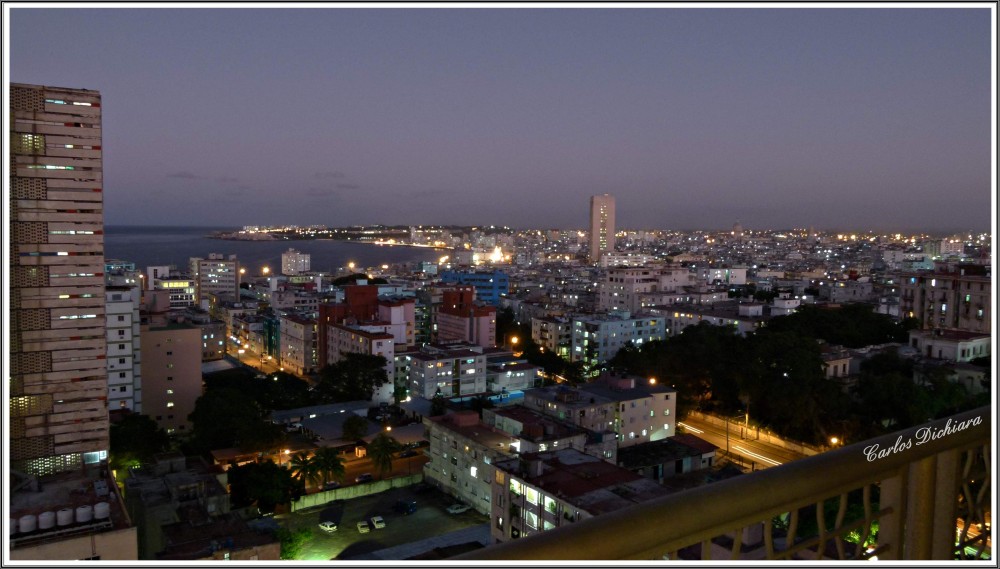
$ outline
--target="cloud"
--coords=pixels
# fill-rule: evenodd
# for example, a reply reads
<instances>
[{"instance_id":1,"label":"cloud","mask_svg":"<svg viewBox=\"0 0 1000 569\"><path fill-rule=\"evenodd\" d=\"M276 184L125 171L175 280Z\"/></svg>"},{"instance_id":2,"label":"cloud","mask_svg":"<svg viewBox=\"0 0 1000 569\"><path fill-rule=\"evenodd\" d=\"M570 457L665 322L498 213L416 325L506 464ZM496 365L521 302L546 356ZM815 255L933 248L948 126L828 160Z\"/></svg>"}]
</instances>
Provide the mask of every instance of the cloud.
<instances>
[{"instance_id":1,"label":"cloud","mask_svg":"<svg viewBox=\"0 0 1000 569\"><path fill-rule=\"evenodd\" d=\"M335 190L327 188L309 188L306 192L306 196L314 197L329 198L338 196Z\"/></svg>"},{"instance_id":2,"label":"cloud","mask_svg":"<svg viewBox=\"0 0 1000 569\"><path fill-rule=\"evenodd\" d=\"M342 172L338 171L325 171L321 172L314 173L314 178L319 179L339 179L346 178L346 174Z\"/></svg>"},{"instance_id":3,"label":"cloud","mask_svg":"<svg viewBox=\"0 0 1000 569\"><path fill-rule=\"evenodd\" d=\"M239 188L229 188L222 191L222 194L225 196L235 197L243 195L245 192L245 188L241 187Z\"/></svg>"},{"instance_id":4,"label":"cloud","mask_svg":"<svg viewBox=\"0 0 1000 569\"><path fill-rule=\"evenodd\" d=\"M217 182L222 183L237 183L241 181L237 178L233 177L221 177L216 179Z\"/></svg>"},{"instance_id":5,"label":"cloud","mask_svg":"<svg viewBox=\"0 0 1000 569\"><path fill-rule=\"evenodd\" d=\"M449 190L435 189L425 189L411 192L406 196L410 198L422 199L440 197L454 194L454 192Z\"/></svg>"},{"instance_id":6,"label":"cloud","mask_svg":"<svg viewBox=\"0 0 1000 569\"><path fill-rule=\"evenodd\" d=\"M337 189L353 190L360 189L361 185L346 183L339 183L335 185Z\"/></svg>"},{"instance_id":7,"label":"cloud","mask_svg":"<svg viewBox=\"0 0 1000 569\"><path fill-rule=\"evenodd\" d=\"M197 175L187 171L178 172L167 174L166 177L170 178L174 178L192 180L204 179L206 177Z\"/></svg>"}]
</instances>

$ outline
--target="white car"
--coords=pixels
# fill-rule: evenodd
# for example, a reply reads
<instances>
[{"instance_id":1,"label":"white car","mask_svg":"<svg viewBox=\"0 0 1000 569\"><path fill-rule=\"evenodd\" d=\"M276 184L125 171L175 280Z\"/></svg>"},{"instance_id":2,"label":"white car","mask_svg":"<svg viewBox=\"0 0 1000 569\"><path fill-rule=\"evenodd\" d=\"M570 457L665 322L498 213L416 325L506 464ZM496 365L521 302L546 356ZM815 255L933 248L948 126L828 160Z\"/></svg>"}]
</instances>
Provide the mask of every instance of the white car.
<instances>
[{"instance_id":1,"label":"white car","mask_svg":"<svg viewBox=\"0 0 1000 569\"><path fill-rule=\"evenodd\" d=\"M383 529L385 526L385 522L381 516L375 516L371 518L371 526L375 529Z\"/></svg>"},{"instance_id":2,"label":"white car","mask_svg":"<svg viewBox=\"0 0 1000 569\"><path fill-rule=\"evenodd\" d=\"M462 503L457 503L450 506L446 509L447 513L452 514L459 514L463 513L467 511L471 508L469 505L461 504Z\"/></svg>"},{"instance_id":3,"label":"white car","mask_svg":"<svg viewBox=\"0 0 1000 569\"><path fill-rule=\"evenodd\" d=\"M357 523L357 528L359 532L363 534L365 533L369 533L370 529L369 525L367 521L362 520Z\"/></svg>"},{"instance_id":4,"label":"white car","mask_svg":"<svg viewBox=\"0 0 1000 569\"><path fill-rule=\"evenodd\" d=\"M336 522L330 521L324 521L319 523L320 528L327 532L332 532L337 530L338 526Z\"/></svg>"}]
</instances>

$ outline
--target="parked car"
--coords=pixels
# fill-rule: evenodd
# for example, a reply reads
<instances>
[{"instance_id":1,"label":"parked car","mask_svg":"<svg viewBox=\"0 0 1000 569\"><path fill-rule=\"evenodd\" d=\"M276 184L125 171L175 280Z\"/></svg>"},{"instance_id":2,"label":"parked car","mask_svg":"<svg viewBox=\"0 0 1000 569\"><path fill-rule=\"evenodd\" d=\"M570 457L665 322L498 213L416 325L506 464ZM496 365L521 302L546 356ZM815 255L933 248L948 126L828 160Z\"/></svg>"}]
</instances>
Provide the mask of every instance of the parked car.
<instances>
[{"instance_id":1,"label":"parked car","mask_svg":"<svg viewBox=\"0 0 1000 569\"><path fill-rule=\"evenodd\" d=\"M460 503L457 503L450 506L446 509L447 513L452 514L460 514L468 511L471 507L468 505Z\"/></svg>"},{"instance_id":2,"label":"parked car","mask_svg":"<svg viewBox=\"0 0 1000 569\"><path fill-rule=\"evenodd\" d=\"M357 522L357 528L359 532L363 534L365 533L369 533L370 529L368 522L364 520Z\"/></svg>"},{"instance_id":3,"label":"parked car","mask_svg":"<svg viewBox=\"0 0 1000 569\"><path fill-rule=\"evenodd\" d=\"M371 526L375 529L381 529L385 528L385 524L384 519L380 516L375 516L371 518Z\"/></svg>"},{"instance_id":4,"label":"parked car","mask_svg":"<svg viewBox=\"0 0 1000 569\"><path fill-rule=\"evenodd\" d=\"M395 511L403 515L411 514L416 512L417 506L416 502L412 500L400 500L395 503L394 508Z\"/></svg>"},{"instance_id":5,"label":"parked car","mask_svg":"<svg viewBox=\"0 0 1000 569\"><path fill-rule=\"evenodd\" d=\"M324 484L323 489L326 490L330 490L339 488L341 485L339 482L335 481L329 481Z\"/></svg>"},{"instance_id":6,"label":"parked car","mask_svg":"<svg viewBox=\"0 0 1000 569\"><path fill-rule=\"evenodd\" d=\"M364 473L355 478L355 483L362 483L369 482L373 481L373 475L370 473Z\"/></svg>"},{"instance_id":7,"label":"parked car","mask_svg":"<svg viewBox=\"0 0 1000 569\"><path fill-rule=\"evenodd\" d=\"M406 458L415 456L418 454L415 450L411 449L410 449L402 451L399 456L402 458Z\"/></svg>"},{"instance_id":8,"label":"parked car","mask_svg":"<svg viewBox=\"0 0 1000 569\"><path fill-rule=\"evenodd\" d=\"M319 523L319 527L325 531L330 532L336 531L338 528L338 523L331 521L324 521Z\"/></svg>"}]
</instances>

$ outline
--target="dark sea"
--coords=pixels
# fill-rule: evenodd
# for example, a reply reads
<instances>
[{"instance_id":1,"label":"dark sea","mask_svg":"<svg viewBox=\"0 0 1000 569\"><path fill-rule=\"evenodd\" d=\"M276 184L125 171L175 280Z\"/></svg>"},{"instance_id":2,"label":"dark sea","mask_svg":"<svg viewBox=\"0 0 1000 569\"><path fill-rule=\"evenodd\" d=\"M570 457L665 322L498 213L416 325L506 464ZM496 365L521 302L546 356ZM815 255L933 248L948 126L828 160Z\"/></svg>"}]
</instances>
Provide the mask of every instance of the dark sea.
<instances>
[{"instance_id":1,"label":"dark sea","mask_svg":"<svg viewBox=\"0 0 1000 569\"><path fill-rule=\"evenodd\" d=\"M358 268L436 260L447 252L428 248L380 245L327 240L263 241L243 241L215 239L208 237L216 231L236 231L240 228L224 227L117 226L105 226L105 258L134 262L138 268L160 265L174 265L184 273L190 257L204 257L211 253L236 254L242 265L247 267L248 273L259 274L262 267L267 266L273 271L280 270L281 254L291 248L311 255L311 269L316 272L333 273L353 262Z\"/></svg>"}]
</instances>

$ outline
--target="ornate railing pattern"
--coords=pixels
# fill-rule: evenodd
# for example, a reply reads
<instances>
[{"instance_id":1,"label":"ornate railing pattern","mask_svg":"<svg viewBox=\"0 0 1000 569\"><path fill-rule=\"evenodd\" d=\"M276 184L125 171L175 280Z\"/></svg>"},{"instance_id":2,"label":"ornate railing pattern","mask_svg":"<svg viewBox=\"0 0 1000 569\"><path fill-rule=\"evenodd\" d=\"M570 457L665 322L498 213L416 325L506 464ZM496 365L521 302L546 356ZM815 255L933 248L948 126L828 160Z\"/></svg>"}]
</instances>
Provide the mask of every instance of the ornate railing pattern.
<instances>
[{"instance_id":1,"label":"ornate railing pattern","mask_svg":"<svg viewBox=\"0 0 1000 569\"><path fill-rule=\"evenodd\" d=\"M992 490L990 486L991 408L986 407L747 475L721 481L551 530L492 546L460 556L460 560L619 560L828 559L857 560L870 558L919 560L980 559L991 556L988 524Z\"/></svg>"}]
</instances>

